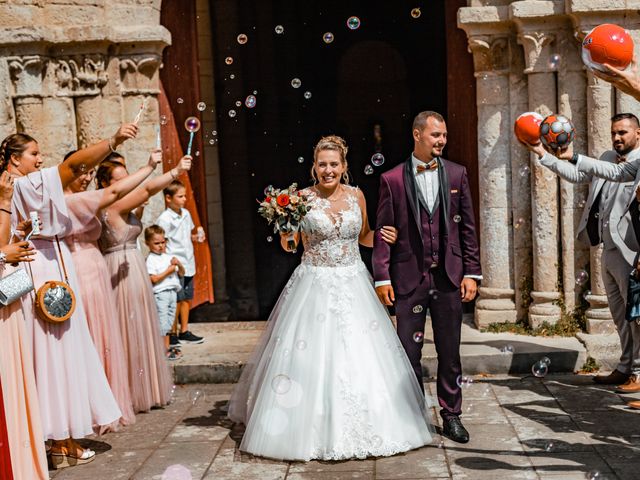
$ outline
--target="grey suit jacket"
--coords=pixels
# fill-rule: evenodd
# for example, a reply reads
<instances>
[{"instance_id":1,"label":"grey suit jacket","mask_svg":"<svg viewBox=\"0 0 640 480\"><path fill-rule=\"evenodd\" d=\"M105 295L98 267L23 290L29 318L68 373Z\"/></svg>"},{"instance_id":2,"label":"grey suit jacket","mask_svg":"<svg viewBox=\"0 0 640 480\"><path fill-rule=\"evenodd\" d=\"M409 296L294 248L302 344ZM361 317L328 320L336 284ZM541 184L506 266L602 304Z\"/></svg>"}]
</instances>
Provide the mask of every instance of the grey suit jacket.
<instances>
[{"instance_id":1,"label":"grey suit jacket","mask_svg":"<svg viewBox=\"0 0 640 480\"><path fill-rule=\"evenodd\" d=\"M539 160L541 164L548 168L562 178L572 183L589 183L589 190L587 200L578 226L577 239L587 245L591 245L586 229L590 211L602 188L606 179L614 181L624 181L623 188L619 189L612 208L609 220L611 235L614 243L629 264L633 265L636 255L640 248L632 223L629 207L635 197L635 186L640 180L633 182L640 166L640 150L635 150L627 156L627 162L616 164L617 155L615 151L607 151L598 160L581 156L577 166L548 154L544 156ZM613 180L614 172L622 172L617 174L619 179ZM599 224L604 220L599 217Z\"/></svg>"}]
</instances>

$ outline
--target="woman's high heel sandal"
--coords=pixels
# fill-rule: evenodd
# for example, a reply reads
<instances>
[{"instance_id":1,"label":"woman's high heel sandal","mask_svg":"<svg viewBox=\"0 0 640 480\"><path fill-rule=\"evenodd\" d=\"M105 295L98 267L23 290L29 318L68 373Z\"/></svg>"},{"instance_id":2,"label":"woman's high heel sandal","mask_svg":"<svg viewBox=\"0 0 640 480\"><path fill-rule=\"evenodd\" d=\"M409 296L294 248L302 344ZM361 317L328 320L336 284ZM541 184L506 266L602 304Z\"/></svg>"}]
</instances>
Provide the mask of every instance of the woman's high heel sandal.
<instances>
[{"instance_id":1,"label":"woman's high heel sandal","mask_svg":"<svg viewBox=\"0 0 640 480\"><path fill-rule=\"evenodd\" d=\"M95 458L95 452L89 449L84 449L80 456L71 455L67 453L51 451L49 458L50 458L51 467L54 469L58 469L80 465L86 464L92 462Z\"/></svg>"}]
</instances>

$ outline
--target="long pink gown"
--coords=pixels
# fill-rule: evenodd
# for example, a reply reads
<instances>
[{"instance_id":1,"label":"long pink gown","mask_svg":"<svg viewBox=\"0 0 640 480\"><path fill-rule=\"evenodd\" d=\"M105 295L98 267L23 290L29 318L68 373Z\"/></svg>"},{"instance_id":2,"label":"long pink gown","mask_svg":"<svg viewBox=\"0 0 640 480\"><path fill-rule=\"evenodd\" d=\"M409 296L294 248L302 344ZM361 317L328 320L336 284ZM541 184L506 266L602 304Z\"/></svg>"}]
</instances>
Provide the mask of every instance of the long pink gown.
<instances>
[{"instance_id":1,"label":"long pink gown","mask_svg":"<svg viewBox=\"0 0 640 480\"><path fill-rule=\"evenodd\" d=\"M128 379L128 372L119 324L118 317L114 310L116 299L107 270L107 265L97 243L102 231L102 225L97 216L99 212L101 200L104 194L104 190L94 190L69 195L65 197L72 224L72 233L64 238L72 253L73 260L80 287L80 294L85 308L89 329L112 390L122 413L120 421L110 426L109 430L117 430L119 425L129 425L135 423L135 419Z\"/></svg>"},{"instance_id":2,"label":"long pink gown","mask_svg":"<svg viewBox=\"0 0 640 480\"><path fill-rule=\"evenodd\" d=\"M129 382L135 412L148 411L151 407L166 405L169 401L172 382L159 325L159 319L151 284L142 253L138 250L136 240L143 227L135 214L130 213L127 222L124 226L114 227L107 211L102 217L103 227L100 245L105 257L112 286L115 292L124 347L129 370Z\"/></svg>"},{"instance_id":3,"label":"long pink gown","mask_svg":"<svg viewBox=\"0 0 640 480\"><path fill-rule=\"evenodd\" d=\"M81 296L76 294L76 310L69 320L60 324L52 324L39 319L34 309L34 294L31 299L24 297L23 306L26 328L26 335L32 351L44 438L58 440L69 438L81 438L94 433L94 429L110 425L119 420L121 412L112 393L89 331ZM60 280L64 278L55 239L58 236L71 288L76 292L80 291L70 251L63 239L71 230L72 225L69 216L57 167L51 167L17 179L14 188L12 222L17 225L18 217L29 219L29 212L37 211L42 222L41 235L31 240L37 251L31 266L35 289L50 280Z\"/></svg>"},{"instance_id":4,"label":"long pink gown","mask_svg":"<svg viewBox=\"0 0 640 480\"><path fill-rule=\"evenodd\" d=\"M8 443L11 448L11 465L14 479L44 480L49 478L40 414L39 404L33 367L33 356L27 342L24 317L20 299L9 305L0 307L0 378L2 385L2 395L1 402L4 406ZM4 268L0 267L1 276L8 275L16 269L6 264ZM24 296L25 300L29 301L29 296Z\"/></svg>"}]
</instances>

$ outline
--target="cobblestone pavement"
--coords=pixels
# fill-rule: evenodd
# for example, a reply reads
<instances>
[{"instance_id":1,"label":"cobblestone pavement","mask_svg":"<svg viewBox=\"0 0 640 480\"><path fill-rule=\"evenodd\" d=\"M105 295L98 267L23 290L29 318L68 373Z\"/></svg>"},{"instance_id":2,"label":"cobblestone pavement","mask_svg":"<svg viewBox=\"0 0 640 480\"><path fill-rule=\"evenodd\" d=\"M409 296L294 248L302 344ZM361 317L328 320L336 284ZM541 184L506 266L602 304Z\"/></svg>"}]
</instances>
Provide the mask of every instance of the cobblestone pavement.
<instances>
[{"instance_id":1,"label":"cobblestone pavement","mask_svg":"<svg viewBox=\"0 0 640 480\"><path fill-rule=\"evenodd\" d=\"M94 463L50 473L55 480L147 479L168 480L204 479L208 480L335 479L501 479L606 480L640 478L640 412L628 409L625 402L634 396L623 397L614 393L612 388L596 386L588 375L549 375L544 379L509 377L478 378L464 390L463 420L471 435L471 441L465 445L457 444L437 435L432 445L394 457L338 462L280 462L261 459L239 452L237 448L242 435L242 428L231 424L225 417L223 409L233 388L230 384L177 386L175 401L169 407L138 415L136 424L118 433L82 442L99 453ZM435 395L435 382L425 384L430 395Z\"/></svg>"}]
</instances>

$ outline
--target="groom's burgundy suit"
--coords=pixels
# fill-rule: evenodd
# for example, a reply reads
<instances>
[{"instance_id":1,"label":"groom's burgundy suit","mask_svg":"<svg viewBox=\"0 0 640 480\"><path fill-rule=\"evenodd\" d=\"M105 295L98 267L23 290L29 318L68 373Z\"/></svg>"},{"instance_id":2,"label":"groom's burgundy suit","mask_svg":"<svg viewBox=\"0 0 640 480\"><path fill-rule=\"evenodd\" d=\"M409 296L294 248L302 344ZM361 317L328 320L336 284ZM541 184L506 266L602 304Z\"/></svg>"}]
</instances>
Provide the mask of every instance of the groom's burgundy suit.
<instances>
[{"instance_id":1,"label":"groom's burgundy suit","mask_svg":"<svg viewBox=\"0 0 640 480\"><path fill-rule=\"evenodd\" d=\"M421 361L423 344L420 337L414 337L415 332L424 332L426 310L430 311L438 360L437 391L443 418L461 414L462 395L457 380L461 373L459 349L462 312L460 285L464 276L481 277L481 271L472 200L466 170L463 166L438 158L438 194L431 211L418 191L412 157L381 176L373 255L373 269L376 285L390 281L394 290L398 334L422 388L422 374ZM382 238L378 230L385 225L392 225L399 231L395 245L388 245Z\"/></svg>"}]
</instances>

